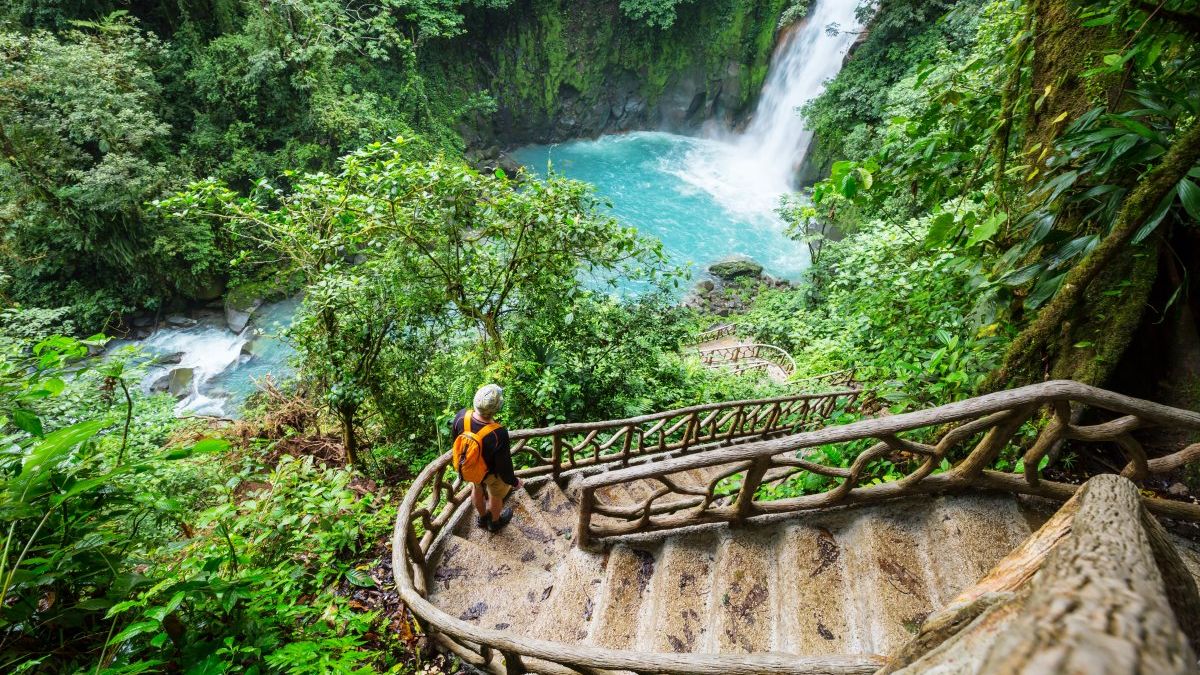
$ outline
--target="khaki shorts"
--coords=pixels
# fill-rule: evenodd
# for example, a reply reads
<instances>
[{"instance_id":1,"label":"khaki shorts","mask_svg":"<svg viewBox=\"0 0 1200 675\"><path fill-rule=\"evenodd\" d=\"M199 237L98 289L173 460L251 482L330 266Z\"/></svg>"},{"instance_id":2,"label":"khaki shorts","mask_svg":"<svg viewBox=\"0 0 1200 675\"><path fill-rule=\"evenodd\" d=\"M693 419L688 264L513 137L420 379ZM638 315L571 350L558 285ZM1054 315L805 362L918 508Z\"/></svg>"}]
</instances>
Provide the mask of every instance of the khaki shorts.
<instances>
[{"instance_id":1,"label":"khaki shorts","mask_svg":"<svg viewBox=\"0 0 1200 675\"><path fill-rule=\"evenodd\" d=\"M486 489L488 495L491 500L503 501L512 488L500 478L494 474L489 473L481 483Z\"/></svg>"}]
</instances>

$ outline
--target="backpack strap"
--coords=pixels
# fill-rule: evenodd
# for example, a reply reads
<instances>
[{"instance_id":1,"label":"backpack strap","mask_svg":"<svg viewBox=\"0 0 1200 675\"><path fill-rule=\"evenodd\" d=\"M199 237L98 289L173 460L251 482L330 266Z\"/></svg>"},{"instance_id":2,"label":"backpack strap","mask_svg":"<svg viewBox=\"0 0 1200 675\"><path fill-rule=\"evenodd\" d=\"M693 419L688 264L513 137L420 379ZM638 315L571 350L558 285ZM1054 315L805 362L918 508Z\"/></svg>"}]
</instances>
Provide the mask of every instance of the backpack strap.
<instances>
[{"instance_id":1,"label":"backpack strap","mask_svg":"<svg viewBox=\"0 0 1200 675\"><path fill-rule=\"evenodd\" d=\"M494 422L487 425L482 429L481 429L476 436L481 445L484 438L503 426L496 422Z\"/></svg>"}]
</instances>

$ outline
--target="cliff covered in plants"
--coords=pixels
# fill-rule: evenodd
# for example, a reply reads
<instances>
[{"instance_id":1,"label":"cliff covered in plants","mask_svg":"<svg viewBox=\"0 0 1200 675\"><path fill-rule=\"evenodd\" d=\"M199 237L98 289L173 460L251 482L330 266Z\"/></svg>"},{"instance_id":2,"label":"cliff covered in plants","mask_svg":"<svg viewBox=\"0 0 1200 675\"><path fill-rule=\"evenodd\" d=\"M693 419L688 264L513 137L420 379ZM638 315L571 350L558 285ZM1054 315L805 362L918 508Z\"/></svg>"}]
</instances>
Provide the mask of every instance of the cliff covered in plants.
<instances>
[{"instance_id":1,"label":"cliff covered in plants","mask_svg":"<svg viewBox=\"0 0 1200 675\"><path fill-rule=\"evenodd\" d=\"M467 39L447 44L439 59L449 74L460 64L462 43L469 44L478 58L474 74L479 88L490 90L496 101L495 115L479 117L467 140L493 138L504 144L554 141L637 128L687 130L715 117L729 124L746 111L764 81L783 12L792 4L789 0L719 0L682 3L674 7L675 15L668 25L631 17L615 2L582 3L565 0L522 0L504 10L480 11L467 20Z\"/></svg>"}]
</instances>

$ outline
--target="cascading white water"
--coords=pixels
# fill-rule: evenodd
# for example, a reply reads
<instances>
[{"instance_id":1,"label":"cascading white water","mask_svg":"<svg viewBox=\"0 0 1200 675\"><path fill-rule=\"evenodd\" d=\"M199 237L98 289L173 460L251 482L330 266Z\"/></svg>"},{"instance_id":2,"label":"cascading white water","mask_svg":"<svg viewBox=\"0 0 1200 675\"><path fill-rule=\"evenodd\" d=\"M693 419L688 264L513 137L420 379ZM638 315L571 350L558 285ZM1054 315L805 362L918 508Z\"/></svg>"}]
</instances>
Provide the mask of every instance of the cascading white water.
<instances>
[{"instance_id":1,"label":"cascading white water","mask_svg":"<svg viewBox=\"0 0 1200 675\"><path fill-rule=\"evenodd\" d=\"M711 194L726 208L734 213L755 214L773 211L781 195L793 189L796 172L808 149L812 136L799 112L801 107L823 91L825 82L835 76L860 29L855 13L857 2L850 0L815 0L806 18L785 35L776 49L759 101L747 127L739 134L722 134L722 144L698 148L675 173L681 179Z\"/></svg>"}]
</instances>

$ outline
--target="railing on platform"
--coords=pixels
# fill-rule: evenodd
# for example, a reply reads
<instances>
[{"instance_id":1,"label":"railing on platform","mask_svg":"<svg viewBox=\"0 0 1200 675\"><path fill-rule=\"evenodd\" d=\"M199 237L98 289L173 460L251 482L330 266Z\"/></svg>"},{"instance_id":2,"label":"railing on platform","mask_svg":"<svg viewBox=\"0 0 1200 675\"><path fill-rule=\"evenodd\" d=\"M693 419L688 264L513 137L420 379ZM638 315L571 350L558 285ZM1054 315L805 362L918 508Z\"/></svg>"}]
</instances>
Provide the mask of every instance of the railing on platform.
<instances>
[{"instance_id":1,"label":"railing on platform","mask_svg":"<svg viewBox=\"0 0 1200 675\"><path fill-rule=\"evenodd\" d=\"M809 431L779 439L747 444L594 475L582 481L576 543L582 547L605 537L663 531L710 523L731 522L853 503L872 502L915 494L974 488L1001 490L1066 500L1079 486L1042 479L1042 460L1067 440L1115 444L1126 460L1121 474L1136 481L1171 471L1200 457L1200 443L1192 443L1165 457L1150 460L1132 432L1156 427L1193 433L1200 431L1200 413L1168 407L1069 381L1053 381L983 396L926 410ZM1023 457L1022 474L990 470L997 457L1025 423L1034 419L1046 407L1051 418ZM775 492L759 494L765 482L775 485L806 472L823 478L828 487L825 492L775 499ZM602 488L637 481L658 483L643 502L631 506L607 503L597 496ZM1200 522L1200 505L1147 496L1146 507L1156 514ZM1072 406L1087 406L1114 418L1101 423L1084 426L1071 423ZM901 479L881 483L870 464L882 460L911 467ZM723 467L704 488L690 487L680 474L707 467ZM850 446L842 455L855 458L847 468L822 461L825 455L814 450ZM947 471L942 462L973 442L975 446ZM901 435L934 435L951 424L934 445ZM853 445L870 443L870 447L856 453ZM595 515L607 517L600 523L592 522Z\"/></svg>"}]
</instances>

